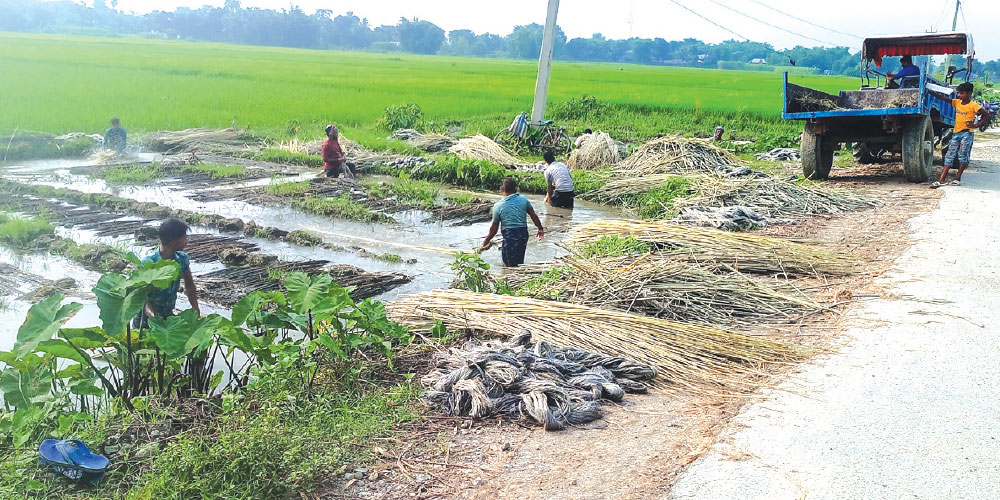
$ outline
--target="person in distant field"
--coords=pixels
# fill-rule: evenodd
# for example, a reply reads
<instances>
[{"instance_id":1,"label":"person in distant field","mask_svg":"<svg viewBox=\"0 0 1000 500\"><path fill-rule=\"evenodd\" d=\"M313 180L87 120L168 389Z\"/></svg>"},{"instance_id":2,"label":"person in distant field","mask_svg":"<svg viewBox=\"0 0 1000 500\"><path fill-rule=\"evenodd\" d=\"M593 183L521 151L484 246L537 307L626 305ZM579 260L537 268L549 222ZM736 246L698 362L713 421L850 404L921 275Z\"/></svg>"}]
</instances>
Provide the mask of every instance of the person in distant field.
<instances>
[{"instance_id":1,"label":"person in distant field","mask_svg":"<svg viewBox=\"0 0 1000 500\"><path fill-rule=\"evenodd\" d=\"M912 57L908 55L905 55L900 58L901 69L894 73L890 73L886 75L887 82L885 88L890 89L896 89L900 88L900 82L904 77L920 76L920 69L912 63Z\"/></svg>"},{"instance_id":2,"label":"person in distant field","mask_svg":"<svg viewBox=\"0 0 1000 500\"><path fill-rule=\"evenodd\" d=\"M187 254L183 251L187 244L189 227L185 222L175 218L168 218L161 223L158 232L160 243L158 250L143 260L143 264L167 259L176 261L180 267L179 277L166 288L151 290L142 312L133 320L133 324L137 329L141 324L144 328L149 317L168 317L173 316L181 281L183 280L186 295L193 309L201 316L197 290L190 268L190 260Z\"/></svg>"},{"instance_id":3,"label":"person in distant field","mask_svg":"<svg viewBox=\"0 0 1000 500\"><path fill-rule=\"evenodd\" d=\"M960 164L954 180L949 183L953 185L960 185L962 174L969 164L974 140L974 129L981 127L991 116L977 103L971 99L974 88L973 83L965 82L956 87L958 98L951 101L956 110L955 124L940 176L938 180L932 183L931 188L938 188L946 183L948 173L957 156ZM933 93L939 97L949 100L949 97L941 94Z\"/></svg>"},{"instance_id":4,"label":"person in distant field","mask_svg":"<svg viewBox=\"0 0 1000 500\"><path fill-rule=\"evenodd\" d=\"M580 148L584 142L591 138L592 132L591 128L587 128L575 141L575 147Z\"/></svg>"},{"instance_id":5,"label":"person in distant field","mask_svg":"<svg viewBox=\"0 0 1000 500\"><path fill-rule=\"evenodd\" d=\"M544 239L544 231L540 220L528 199L522 195L518 194L516 181L511 177L507 177L502 180L501 192L505 197L495 204L492 210L492 223L488 233L484 240L481 248L486 249L499 230L503 237L501 252L504 265L508 267L514 267L523 264L528 240L527 220L529 216L537 229L536 235L539 240Z\"/></svg>"},{"instance_id":6,"label":"person in distant field","mask_svg":"<svg viewBox=\"0 0 1000 500\"><path fill-rule=\"evenodd\" d=\"M713 142L717 142L722 141L722 137L725 131L724 127L722 126L717 126L714 132L713 138L710 140Z\"/></svg>"},{"instance_id":7,"label":"person in distant field","mask_svg":"<svg viewBox=\"0 0 1000 500\"><path fill-rule=\"evenodd\" d=\"M572 209L574 206L574 197L575 197L573 180L567 165L561 162L556 162L554 154L550 151L546 151L542 156L548 166L543 173L547 184L547 194L545 203L554 207Z\"/></svg>"},{"instance_id":8,"label":"person in distant field","mask_svg":"<svg viewBox=\"0 0 1000 500\"><path fill-rule=\"evenodd\" d=\"M339 143L339 132L336 126L330 124L324 129L328 138L324 143L322 147L322 155L324 162L324 170L326 177L337 178L340 174L346 163L346 157Z\"/></svg>"},{"instance_id":9,"label":"person in distant field","mask_svg":"<svg viewBox=\"0 0 1000 500\"><path fill-rule=\"evenodd\" d=\"M111 128L107 129L104 136L104 147L106 150L113 151L120 154L124 153L126 149L127 139L127 133L125 129L121 127L120 119L116 117L110 120Z\"/></svg>"}]
</instances>

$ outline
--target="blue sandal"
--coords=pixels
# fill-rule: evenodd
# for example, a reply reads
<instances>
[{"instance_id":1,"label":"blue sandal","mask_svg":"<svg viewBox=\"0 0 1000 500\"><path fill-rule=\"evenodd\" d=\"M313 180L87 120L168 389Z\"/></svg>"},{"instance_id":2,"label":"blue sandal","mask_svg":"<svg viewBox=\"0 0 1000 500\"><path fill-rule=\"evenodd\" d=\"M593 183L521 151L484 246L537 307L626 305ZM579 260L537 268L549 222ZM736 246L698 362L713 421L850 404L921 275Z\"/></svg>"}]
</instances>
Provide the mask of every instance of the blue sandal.
<instances>
[{"instance_id":1,"label":"blue sandal","mask_svg":"<svg viewBox=\"0 0 1000 500\"><path fill-rule=\"evenodd\" d=\"M105 456L93 454L81 440L62 440L46 439L39 445L39 460L42 465L51 469L55 472L75 481L91 483L96 483L103 477L109 464L109 460Z\"/></svg>"}]
</instances>

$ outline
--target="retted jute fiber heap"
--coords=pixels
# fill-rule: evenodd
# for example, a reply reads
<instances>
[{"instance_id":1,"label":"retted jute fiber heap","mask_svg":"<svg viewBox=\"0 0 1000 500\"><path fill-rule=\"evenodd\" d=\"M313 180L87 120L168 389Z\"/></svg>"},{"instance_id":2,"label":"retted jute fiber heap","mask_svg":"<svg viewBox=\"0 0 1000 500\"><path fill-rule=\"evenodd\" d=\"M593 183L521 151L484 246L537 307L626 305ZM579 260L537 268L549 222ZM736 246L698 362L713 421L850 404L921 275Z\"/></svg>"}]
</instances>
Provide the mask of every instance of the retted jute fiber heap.
<instances>
[{"instance_id":1,"label":"retted jute fiber heap","mask_svg":"<svg viewBox=\"0 0 1000 500\"><path fill-rule=\"evenodd\" d=\"M260 141L245 131L233 128L225 129L206 129L194 128L177 131L160 131L147 134L143 139L153 151L175 153L202 150L236 150L245 149L248 145Z\"/></svg>"},{"instance_id":2,"label":"retted jute fiber heap","mask_svg":"<svg viewBox=\"0 0 1000 500\"><path fill-rule=\"evenodd\" d=\"M722 170L727 170L742 164L740 160L727 151L703 140L674 137L662 137L648 141L635 150L630 156L616 166L616 171L634 176L641 176L659 174L688 174L692 173L715 174Z\"/></svg>"},{"instance_id":3,"label":"retted jute fiber heap","mask_svg":"<svg viewBox=\"0 0 1000 500\"><path fill-rule=\"evenodd\" d=\"M730 232L709 228L680 225L662 221L649 221L604 219L577 226L570 231L568 241L571 245L582 246L609 235L630 236L640 241L656 245L661 253L711 266L719 264L730 266L740 271L773 274L849 274L855 271L852 263L841 254L822 248L749 232Z\"/></svg>"},{"instance_id":4,"label":"retted jute fiber heap","mask_svg":"<svg viewBox=\"0 0 1000 500\"><path fill-rule=\"evenodd\" d=\"M805 348L784 343L718 329L572 304L503 295L487 294L454 289L448 290L439 289L407 296L386 306L391 320L416 328L431 328L438 320L449 328L459 330L467 329L492 334L513 336L524 330L529 330L546 342L627 358L655 367L659 375L650 384L665 388L712 392L739 390L753 387L753 380L767 365L799 361L809 354Z\"/></svg>"},{"instance_id":5,"label":"retted jute fiber heap","mask_svg":"<svg viewBox=\"0 0 1000 500\"><path fill-rule=\"evenodd\" d=\"M865 196L851 191L806 183L796 183L772 177L753 177L723 178L712 176L701 176L694 183L695 195L678 199L676 203L677 208L688 206L745 206L768 217L809 215L814 214L838 214L872 207L877 204Z\"/></svg>"},{"instance_id":6,"label":"retted jute fiber heap","mask_svg":"<svg viewBox=\"0 0 1000 500\"><path fill-rule=\"evenodd\" d=\"M422 382L427 389L423 396L429 404L453 416L469 416L477 418L503 414L516 418L526 417L541 425L547 430L558 430L592 421L602 417L601 400L622 401L627 393L643 393L648 390L644 382L655 377L656 371L653 367L620 357L606 356L585 350L555 346L543 341L533 343L530 331L524 330L508 342L488 341L481 345L470 342L460 349L451 349L446 355L435 358L435 370L423 377Z\"/></svg>"},{"instance_id":7,"label":"retted jute fiber heap","mask_svg":"<svg viewBox=\"0 0 1000 500\"><path fill-rule=\"evenodd\" d=\"M491 139L481 135L469 137L463 138L448 150L463 159L470 160L488 161L503 166L512 167L526 163L507 152L503 147Z\"/></svg>"}]
</instances>

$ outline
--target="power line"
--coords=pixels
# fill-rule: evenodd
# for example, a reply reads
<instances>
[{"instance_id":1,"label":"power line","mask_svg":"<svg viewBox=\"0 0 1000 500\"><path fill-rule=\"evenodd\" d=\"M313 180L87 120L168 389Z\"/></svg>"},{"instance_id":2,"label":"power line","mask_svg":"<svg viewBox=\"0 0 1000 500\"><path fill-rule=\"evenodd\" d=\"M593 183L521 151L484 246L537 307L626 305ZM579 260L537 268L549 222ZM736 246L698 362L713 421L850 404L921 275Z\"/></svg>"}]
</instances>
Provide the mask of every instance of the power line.
<instances>
[{"instance_id":1,"label":"power line","mask_svg":"<svg viewBox=\"0 0 1000 500\"><path fill-rule=\"evenodd\" d=\"M676 0L669 0L673 3L686 10L709 23L734 35L747 41L751 41L750 39L731 30L717 23L693 10L682 4Z\"/></svg>"},{"instance_id":2,"label":"power line","mask_svg":"<svg viewBox=\"0 0 1000 500\"><path fill-rule=\"evenodd\" d=\"M838 46L838 44L821 40L804 35L772 24L723 4L715 0L708 0L726 9L763 24L799 37L832 46Z\"/></svg>"},{"instance_id":3,"label":"power line","mask_svg":"<svg viewBox=\"0 0 1000 500\"><path fill-rule=\"evenodd\" d=\"M787 13L757 0L750 0L755 3L786 16L799 21L825 30L859 39L863 39L863 37L853 34L840 31L825 27Z\"/></svg>"}]
</instances>

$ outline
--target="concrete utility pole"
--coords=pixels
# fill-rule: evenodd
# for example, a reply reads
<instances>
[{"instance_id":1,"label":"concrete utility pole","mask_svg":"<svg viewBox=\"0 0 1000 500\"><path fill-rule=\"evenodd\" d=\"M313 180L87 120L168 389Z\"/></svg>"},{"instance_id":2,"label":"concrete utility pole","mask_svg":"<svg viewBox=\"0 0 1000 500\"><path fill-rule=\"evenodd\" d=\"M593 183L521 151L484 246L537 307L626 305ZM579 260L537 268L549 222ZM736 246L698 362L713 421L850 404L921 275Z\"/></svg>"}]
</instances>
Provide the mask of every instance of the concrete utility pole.
<instances>
[{"instance_id":1,"label":"concrete utility pole","mask_svg":"<svg viewBox=\"0 0 1000 500\"><path fill-rule=\"evenodd\" d=\"M549 0L546 22L544 29L534 96L531 118L531 123L539 123L544 119L549 81L555 42L556 28L556 21L559 4L559 0Z\"/></svg>"},{"instance_id":2,"label":"concrete utility pole","mask_svg":"<svg viewBox=\"0 0 1000 500\"><path fill-rule=\"evenodd\" d=\"M956 4L955 11L953 19L952 28L952 32L956 31L957 27L957 19L959 14L960 4L961 0L956 0ZM951 54L947 54L945 60L945 71L946 79L950 68Z\"/></svg>"}]
</instances>

